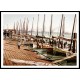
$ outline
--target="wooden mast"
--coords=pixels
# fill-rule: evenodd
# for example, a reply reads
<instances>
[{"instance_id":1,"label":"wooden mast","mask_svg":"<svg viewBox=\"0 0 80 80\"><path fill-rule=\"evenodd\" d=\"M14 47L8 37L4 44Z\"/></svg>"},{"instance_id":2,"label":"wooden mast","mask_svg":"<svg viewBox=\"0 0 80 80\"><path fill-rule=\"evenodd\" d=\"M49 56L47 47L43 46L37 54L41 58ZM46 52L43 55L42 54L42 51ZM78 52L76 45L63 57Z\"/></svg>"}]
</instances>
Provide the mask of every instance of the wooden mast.
<instances>
[{"instance_id":1,"label":"wooden mast","mask_svg":"<svg viewBox=\"0 0 80 80\"><path fill-rule=\"evenodd\" d=\"M42 37L42 49L43 47L43 41L44 33L45 21L45 13L44 15L43 26Z\"/></svg>"},{"instance_id":2,"label":"wooden mast","mask_svg":"<svg viewBox=\"0 0 80 80\"><path fill-rule=\"evenodd\" d=\"M60 29L59 40L58 47L60 47L60 40L61 34L63 23L63 15L62 13L61 25Z\"/></svg>"},{"instance_id":3,"label":"wooden mast","mask_svg":"<svg viewBox=\"0 0 80 80\"><path fill-rule=\"evenodd\" d=\"M77 35L76 34L74 31L76 20L76 15L75 13L74 19L72 32L71 38L71 42L70 49L68 50L72 50L73 53L75 53L75 40L73 41L74 38L76 38ZM72 45L73 43L73 47L72 49Z\"/></svg>"},{"instance_id":4,"label":"wooden mast","mask_svg":"<svg viewBox=\"0 0 80 80\"><path fill-rule=\"evenodd\" d=\"M62 32L63 24L63 15L62 13L62 17L61 24L60 33L59 37L62 36Z\"/></svg>"},{"instance_id":5,"label":"wooden mast","mask_svg":"<svg viewBox=\"0 0 80 80\"><path fill-rule=\"evenodd\" d=\"M18 22L17 20L16 27L16 33L18 36Z\"/></svg>"},{"instance_id":6,"label":"wooden mast","mask_svg":"<svg viewBox=\"0 0 80 80\"><path fill-rule=\"evenodd\" d=\"M26 36L28 33L28 25L29 21L27 17L26 28Z\"/></svg>"},{"instance_id":7,"label":"wooden mast","mask_svg":"<svg viewBox=\"0 0 80 80\"><path fill-rule=\"evenodd\" d=\"M63 44L63 40L65 31L64 32L65 28L65 16L63 16L63 20L62 31L62 47L60 48L64 48Z\"/></svg>"},{"instance_id":8,"label":"wooden mast","mask_svg":"<svg viewBox=\"0 0 80 80\"><path fill-rule=\"evenodd\" d=\"M23 32L21 20L20 18L20 29L21 35Z\"/></svg>"},{"instance_id":9,"label":"wooden mast","mask_svg":"<svg viewBox=\"0 0 80 80\"><path fill-rule=\"evenodd\" d=\"M51 15L51 19L50 30L50 38L52 34L52 21L53 15Z\"/></svg>"},{"instance_id":10,"label":"wooden mast","mask_svg":"<svg viewBox=\"0 0 80 80\"><path fill-rule=\"evenodd\" d=\"M14 23L14 34L16 34L16 32L15 29L16 31L15 26L15 21Z\"/></svg>"},{"instance_id":11,"label":"wooden mast","mask_svg":"<svg viewBox=\"0 0 80 80\"><path fill-rule=\"evenodd\" d=\"M25 33L25 20L24 18L23 27L23 36Z\"/></svg>"},{"instance_id":12,"label":"wooden mast","mask_svg":"<svg viewBox=\"0 0 80 80\"><path fill-rule=\"evenodd\" d=\"M64 37L65 29L65 17L64 15L63 22L63 26L62 33L62 37Z\"/></svg>"},{"instance_id":13,"label":"wooden mast","mask_svg":"<svg viewBox=\"0 0 80 80\"><path fill-rule=\"evenodd\" d=\"M20 31L21 27L19 23L19 30L18 35L20 35Z\"/></svg>"},{"instance_id":14,"label":"wooden mast","mask_svg":"<svg viewBox=\"0 0 80 80\"><path fill-rule=\"evenodd\" d=\"M39 15L38 13L38 17L37 26L37 37L38 35L38 27L39 19ZM37 39L37 49L38 47L38 37Z\"/></svg>"},{"instance_id":15,"label":"wooden mast","mask_svg":"<svg viewBox=\"0 0 80 80\"><path fill-rule=\"evenodd\" d=\"M38 13L38 17L37 26L37 37L38 35L38 27L39 19L39 15Z\"/></svg>"},{"instance_id":16,"label":"wooden mast","mask_svg":"<svg viewBox=\"0 0 80 80\"><path fill-rule=\"evenodd\" d=\"M31 36L32 38L33 26L34 18L33 16L32 27L31 32Z\"/></svg>"},{"instance_id":17,"label":"wooden mast","mask_svg":"<svg viewBox=\"0 0 80 80\"><path fill-rule=\"evenodd\" d=\"M50 30L50 38L52 37L52 21L53 15L51 15L51 19ZM52 42L51 41L49 38L49 42L51 42L51 44L49 45L53 46ZM52 40L53 42L53 37Z\"/></svg>"},{"instance_id":18,"label":"wooden mast","mask_svg":"<svg viewBox=\"0 0 80 80\"><path fill-rule=\"evenodd\" d=\"M42 37L44 36L44 31L45 19L45 13L44 15L43 26Z\"/></svg>"},{"instance_id":19,"label":"wooden mast","mask_svg":"<svg viewBox=\"0 0 80 80\"><path fill-rule=\"evenodd\" d=\"M19 30L20 36L22 33L22 29L21 18L20 20Z\"/></svg>"},{"instance_id":20,"label":"wooden mast","mask_svg":"<svg viewBox=\"0 0 80 80\"><path fill-rule=\"evenodd\" d=\"M20 35L20 26L19 29L18 35Z\"/></svg>"}]
</instances>

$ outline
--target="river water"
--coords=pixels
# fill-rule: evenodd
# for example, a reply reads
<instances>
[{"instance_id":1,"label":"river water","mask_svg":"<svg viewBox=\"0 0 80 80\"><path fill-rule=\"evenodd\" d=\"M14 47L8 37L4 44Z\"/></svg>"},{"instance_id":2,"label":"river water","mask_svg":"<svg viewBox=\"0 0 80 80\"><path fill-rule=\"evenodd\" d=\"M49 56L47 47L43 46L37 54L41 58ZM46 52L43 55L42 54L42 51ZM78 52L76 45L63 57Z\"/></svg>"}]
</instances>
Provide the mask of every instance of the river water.
<instances>
[{"instance_id":1,"label":"river water","mask_svg":"<svg viewBox=\"0 0 80 80\"><path fill-rule=\"evenodd\" d=\"M71 33L64 33L64 38L69 38L70 40L71 36ZM50 33L48 32L44 32L44 36L46 37L50 37ZM55 32L51 34L53 35L51 36L57 36L55 37L59 36L59 33ZM42 32L39 32L38 35L41 36L42 36ZM37 33L36 32L31 33L33 34L35 36ZM28 32L28 34L32 34L30 33L32 32Z\"/></svg>"}]
</instances>

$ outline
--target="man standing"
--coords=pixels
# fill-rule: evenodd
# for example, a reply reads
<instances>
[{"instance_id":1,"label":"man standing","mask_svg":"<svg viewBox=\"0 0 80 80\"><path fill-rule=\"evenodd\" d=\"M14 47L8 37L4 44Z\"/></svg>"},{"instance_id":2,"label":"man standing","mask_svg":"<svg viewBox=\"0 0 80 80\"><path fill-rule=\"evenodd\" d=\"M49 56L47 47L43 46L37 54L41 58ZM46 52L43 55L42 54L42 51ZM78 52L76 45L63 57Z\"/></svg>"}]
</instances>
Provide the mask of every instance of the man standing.
<instances>
[{"instance_id":1,"label":"man standing","mask_svg":"<svg viewBox=\"0 0 80 80\"><path fill-rule=\"evenodd\" d=\"M18 41L18 49L20 49L21 43L22 42Z\"/></svg>"}]
</instances>

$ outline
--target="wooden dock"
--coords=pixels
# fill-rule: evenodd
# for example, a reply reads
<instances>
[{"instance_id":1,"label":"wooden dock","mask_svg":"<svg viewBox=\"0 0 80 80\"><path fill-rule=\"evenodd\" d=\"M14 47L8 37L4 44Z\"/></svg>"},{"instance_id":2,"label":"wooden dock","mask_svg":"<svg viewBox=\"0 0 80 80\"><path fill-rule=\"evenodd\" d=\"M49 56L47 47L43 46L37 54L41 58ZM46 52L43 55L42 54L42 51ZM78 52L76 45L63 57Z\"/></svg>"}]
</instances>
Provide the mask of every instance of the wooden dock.
<instances>
[{"instance_id":1,"label":"wooden dock","mask_svg":"<svg viewBox=\"0 0 80 80\"><path fill-rule=\"evenodd\" d=\"M11 66L18 65L24 65L22 66L29 65L27 66L31 65L35 65L33 64L29 64L28 65L28 61L31 62L29 61L34 61L36 65L37 62L38 63L42 63L43 66L43 64L46 65L44 64L48 65L52 65L53 64L49 61L43 60L41 60L37 54L37 53L31 51L25 50L24 51L24 47L23 44L19 50L17 47L16 41L4 40L4 51L3 55L4 59L3 61L4 63L3 64L8 66L11 65ZM27 63L21 63L23 62L19 63L12 60L16 59L14 60L18 59L16 60L22 60L27 62ZM55 64L54 63L54 65L55 65Z\"/></svg>"}]
</instances>

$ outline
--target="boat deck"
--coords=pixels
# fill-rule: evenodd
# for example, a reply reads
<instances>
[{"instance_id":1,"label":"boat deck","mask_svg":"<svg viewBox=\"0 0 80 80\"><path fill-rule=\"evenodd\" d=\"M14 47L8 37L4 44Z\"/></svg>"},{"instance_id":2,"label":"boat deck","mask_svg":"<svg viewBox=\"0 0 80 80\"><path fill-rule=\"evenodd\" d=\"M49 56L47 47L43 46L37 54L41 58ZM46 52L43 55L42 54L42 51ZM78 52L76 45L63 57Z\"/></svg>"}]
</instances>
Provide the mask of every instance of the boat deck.
<instances>
[{"instance_id":1,"label":"boat deck","mask_svg":"<svg viewBox=\"0 0 80 80\"><path fill-rule=\"evenodd\" d=\"M69 60L73 59L71 60L76 59L76 53L72 54L74 55L68 56L60 60L54 61L53 63L55 64L61 62L65 60L67 60L71 59Z\"/></svg>"}]
</instances>

